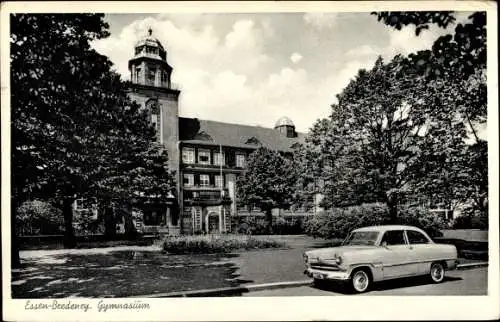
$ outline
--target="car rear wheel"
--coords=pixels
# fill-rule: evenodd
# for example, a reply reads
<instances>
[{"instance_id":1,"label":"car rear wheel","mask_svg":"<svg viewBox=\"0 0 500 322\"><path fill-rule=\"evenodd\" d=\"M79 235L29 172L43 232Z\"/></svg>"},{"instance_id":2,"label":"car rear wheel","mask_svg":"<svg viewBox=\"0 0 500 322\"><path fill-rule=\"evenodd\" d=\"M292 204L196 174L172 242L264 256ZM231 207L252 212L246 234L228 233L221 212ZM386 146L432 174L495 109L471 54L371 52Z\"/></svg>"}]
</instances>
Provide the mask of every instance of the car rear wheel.
<instances>
[{"instance_id":1,"label":"car rear wheel","mask_svg":"<svg viewBox=\"0 0 500 322\"><path fill-rule=\"evenodd\" d=\"M433 283L440 283L444 280L445 274L445 269L443 264L438 262L436 263L432 263L430 270L430 277Z\"/></svg>"},{"instance_id":2,"label":"car rear wheel","mask_svg":"<svg viewBox=\"0 0 500 322\"><path fill-rule=\"evenodd\" d=\"M352 290L356 293L362 293L367 291L371 285L371 278L369 273L364 269L361 269L354 271L351 278L351 286Z\"/></svg>"}]
</instances>

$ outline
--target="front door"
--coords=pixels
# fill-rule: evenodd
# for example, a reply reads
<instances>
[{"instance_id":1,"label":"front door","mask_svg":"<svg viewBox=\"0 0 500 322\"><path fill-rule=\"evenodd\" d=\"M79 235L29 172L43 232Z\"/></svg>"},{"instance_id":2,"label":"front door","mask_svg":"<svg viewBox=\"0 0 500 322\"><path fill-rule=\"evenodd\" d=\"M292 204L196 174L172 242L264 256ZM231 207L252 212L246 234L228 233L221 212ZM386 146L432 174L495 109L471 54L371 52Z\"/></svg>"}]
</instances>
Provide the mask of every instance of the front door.
<instances>
[{"instance_id":1,"label":"front door","mask_svg":"<svg viewBox=\"0 0 500 322\"><path fill-rule=\"evenodd\" d=\"M409 245L407 244L403 230L393 230L385 232L383 238L382 236L381 244L385 249L383 257L383 271L384 279L401 277L415 275L416 273L416 267L411 266L411 259L409 256Z\"/></svg>"},{"instance_id":2,"label":"front door","mask_svg":"<svg viewBox=\"0 0 500 322\"><path fill-rule=\"evenodd\" d=\"M212 212L208 214L207 219L208 233L212 234L216 234L220 233L220 217L218 213Z\"/></svg>"}]
</instances>

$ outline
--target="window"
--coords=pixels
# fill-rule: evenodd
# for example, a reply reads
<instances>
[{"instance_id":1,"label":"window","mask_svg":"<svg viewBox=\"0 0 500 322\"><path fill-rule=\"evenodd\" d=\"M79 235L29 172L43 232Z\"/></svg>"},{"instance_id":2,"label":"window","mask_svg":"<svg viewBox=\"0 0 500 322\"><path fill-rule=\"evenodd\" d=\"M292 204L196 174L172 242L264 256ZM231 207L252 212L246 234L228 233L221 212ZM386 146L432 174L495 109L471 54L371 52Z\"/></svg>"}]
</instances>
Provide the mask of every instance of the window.
<instances>
[{"instance_id":1,"label":"window","mask_svg":"<svg viewBox=\"0 0 500 322\"><path fill-rule=\"evenodd\" d=\"M148 71L148 84L150 85L154 85L155 83L156 69L150 68Z\"/></svg>"},{"instance_id":2,"label":"window","mask_svg":"<svg viewBox=\"0 0 500 322\"><path fill-rule=\"evenodd\" d=\"M210 185L209 175L205 174L201 174L200 177L200 186L205 187Z\"/></svg>"},{"instance_id":3,"label":"window","mask_svg":"<svg viewBox=\"0 0 500 322\"><path fill-rule=\"evenodd\" d=\"M195 156L194 149L192 148L183 148L182 151L182 159L183 163L194 163L195 161Z\"/></svg>"},{"instance_id":4,"label":"window","mask_svg":"<svg viewBox=\"0 0 500 322\"><path fill-rule=\"evenodd\" d=\"M245 166L245 155L240 153L241 154L236 154L236 167L244 168Z\"/></svg>"},{"instance_id":5,"label":"window","mask_svg":"<svg viewBox=\"0 0 500 322\"><path fill-rule=\"evenodd\" d=\"M214 164L217 165L224 165L225 163L224 156L223 152L222 154L219 152L215 152L214 155Z\"/></svg>"},{"instance_id":6,"label":"window","mask_svg":"<svg viewBox=\"0 0 500 322\"><path fill-rule=\"evenodd\" d=\"M220 175L216 175L215 178L215 186L219 188L223 187L223 177Z\"/></svg>"},{"instance_id":7,"label":"window","mask_svg":"<svg viewBox=\"0 0 500 322\"><path fill-rule=\"evenodd\" d=\"M194 184L194 175L192 174L184 174L183 177L183 182L184 186L193 186Z\"/></svg>"},{"instance_id":8,"label":"window","mask_svg":"<svg viewBox=\"0 0 500 322\"><path fill-rule=\"evenodd\" d=\"M387 245L404 245L406 244L404 236L404 231L402 230L394 230L392 231L386 231L382 239L382 244L384 243Z\"/></svg>"},{"instance_id":9,"label":"window","mask_svg":"<svg viewBox=\"0 0 500 322\"><path fill-rule=\"evenodd\" d=\"M411 230L407 230L407 236L410 244L425 244L429 243L429 241L427 237L421 233L417 231Z\"/></svg>"},{"instance_id":10,"label":"window","mask_svg":"<svg viewBox=\"0 0 500 322\"><path fill-rule=\"evenodd\" d=\"M343 243L343 245L374 245L379 235L379 232L375 231L358 231L356 232L352 232L349 236Z\"/></svg>"},{"instance_id":11,"label":"window","mask_svg":"<svg viewBox=\"0 0 500 322\"><path fill-rule=\"evenodd\" d=\"M140 82L142 78L141 69L142 68L136 68L136 82Z\"/></svg>"},{"instance_id":12,"label":"window","mask_svg":"<svg viewBox=\"0 0 500 322\"><path fill-rule=\"evenodd\" d=\"M159 115L155 114L152 114L151 117L151 121L156 131L156 138L158 142L161 142L161 132L160 119Z\"/></svg>"},{"instance_id":13,"label":"window","mask_svg":"<svg viewBox=\"0 0 500 322\"><path fill-rule=\"evenodd\" d=\"M208 150L199 150L198 153L198 163L203 164L210 164L210 151Z\"/></svg>"},{"instance_id":14,"label":"window","mask_svg":"<svg viewBox=\"0 0 500 322\"><path fill-rule=\"evenodd\" d=\"M166 72L162 72L161 75L161 82L164 83L168 81L168 77Z\"/></svg>"}]
</instances>

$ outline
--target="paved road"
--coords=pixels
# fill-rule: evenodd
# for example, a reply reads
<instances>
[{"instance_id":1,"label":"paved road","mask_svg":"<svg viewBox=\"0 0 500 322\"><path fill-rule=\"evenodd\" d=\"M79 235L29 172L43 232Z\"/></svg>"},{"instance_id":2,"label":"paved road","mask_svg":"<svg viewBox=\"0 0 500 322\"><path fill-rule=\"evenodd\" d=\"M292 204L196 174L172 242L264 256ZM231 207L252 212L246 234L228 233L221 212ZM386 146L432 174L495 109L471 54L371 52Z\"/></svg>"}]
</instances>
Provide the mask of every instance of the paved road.
<instances>
[{"instance_id":1,"label":"paved road","mask_svg":"<svg viewBox=\"0 0 500 322\"><path fill-rule=\"evenodd\" d=\"M433 295L487 295L487 267L467 270L447 272L445 281L440 284L430 284L424 279L407 279L381 283L375 287L372 291L362 295ZM243 296L327 296L345 295L345 293L341 287L334 285L324 289L320 289L312 286L308 286L280 289L252 292L243 294Z\"/></svg>"}]
</instances>

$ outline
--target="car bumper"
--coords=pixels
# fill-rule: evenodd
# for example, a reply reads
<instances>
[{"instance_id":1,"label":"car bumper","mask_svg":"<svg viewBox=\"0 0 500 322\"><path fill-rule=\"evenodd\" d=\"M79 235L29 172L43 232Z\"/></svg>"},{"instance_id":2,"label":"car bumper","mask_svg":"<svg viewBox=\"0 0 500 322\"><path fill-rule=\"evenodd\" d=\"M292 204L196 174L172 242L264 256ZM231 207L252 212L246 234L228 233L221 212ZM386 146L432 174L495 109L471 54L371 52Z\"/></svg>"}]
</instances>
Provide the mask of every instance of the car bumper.
<instances>
[{"instance_id":1,"label":"car bumper","mask_svg":"<svg viewBox=\"0 0 500 322\"><path fill-rule=\"evenodd\" d=\"M344 281L349 279L349 273L346 271L325 271L308 268L304 271L304 274L310 277L315 279L332 280Z\"/></svg>"},{"instance_id":2,"label":"car bumper","mask_svg":"<svg viewBox=\"0 0 500 322\"><path fill-rule=\"evenodd\" d=\"M458 260L447 260L446 263L446 267L447 265L446 269L449 270L453 270L457 268L458 264Z\"/></svg>"}]
</instances>

